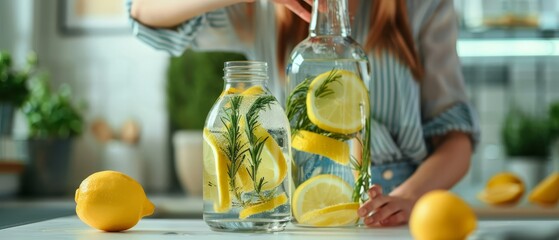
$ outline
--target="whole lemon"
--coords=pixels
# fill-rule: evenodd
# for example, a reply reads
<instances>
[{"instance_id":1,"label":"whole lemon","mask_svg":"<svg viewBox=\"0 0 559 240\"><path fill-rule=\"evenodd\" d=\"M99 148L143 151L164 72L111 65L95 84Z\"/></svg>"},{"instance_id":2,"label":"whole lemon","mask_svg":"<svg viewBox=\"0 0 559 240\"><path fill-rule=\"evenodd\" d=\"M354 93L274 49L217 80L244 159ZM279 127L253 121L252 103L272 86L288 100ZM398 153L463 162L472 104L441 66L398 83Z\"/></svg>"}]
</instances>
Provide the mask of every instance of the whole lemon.
<instances>
[{"instance_id":1,"label":"whole lemon","mask_svg":"<svg viewBox=\"0 0 559 240\"><path fill-rule=\"evenodd\" d=\"M144 216L151 215L154 211L154 205L148 200L142 187L139 183L130 177L122 173L114 171L103 171L92 174L82 181L75 194L76 212L79 218L88 225L94 228L105 231L113 232L126 230L136 225L139 220Z\"/></svg>"},{"instance_id":2,"label":"whole lemon","mask_svg":"<svg viewBox=\"0 0 559 240\"><path fill-rule=\"evenodd\" d=\"M476 227L476 217L473 211L466 202L459 197L448 191L436 190L428 193L421 197L415 205L411 214L409 224L410 230L415 239L420 240L461 240L466 239L468 235L472 233Z\"/></svg>"}]
</instances>

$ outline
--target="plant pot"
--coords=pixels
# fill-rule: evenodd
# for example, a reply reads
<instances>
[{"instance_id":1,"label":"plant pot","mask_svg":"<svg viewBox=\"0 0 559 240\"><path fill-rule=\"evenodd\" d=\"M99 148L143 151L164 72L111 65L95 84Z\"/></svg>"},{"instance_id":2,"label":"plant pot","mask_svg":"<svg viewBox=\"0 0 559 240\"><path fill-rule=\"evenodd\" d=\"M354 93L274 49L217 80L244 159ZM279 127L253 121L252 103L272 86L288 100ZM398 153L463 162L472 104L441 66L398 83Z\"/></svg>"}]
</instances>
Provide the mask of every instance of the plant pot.
<instances>
[{"instance_id":1,"label":"plant pot","mask_svg":"<svg viewBox=\"0 0 559 240\"><path fill-rule=\"evenodd\" d=\"M22 182L22 194L26 195L41 196L57 196L64 195L69 193L67 184L68 180L71 150L72 146L72 139L28 139L29 163L24 172Z\"/></svg>"},{"instance_id":2,"label":"plant pot","mask_svg":"<svg viewBox=\"0 0 559 240\"><path fill-rule=\"evenodd\" d=\"M9 103L0 102L0 136L11 136L12 132L13 125L14 113L16 108L13 104Z\"/></svg>"},{"instance_id":3,"label":"plant pot","mask_svg":"<svg viewBox=\"0 0 559 240\"><path fill-rule=\"evenodd\" d=\"M173 138L175 161L175 169L180 183L183 189L191 196L202 196L202 187L203 155L202 151L203 147L203 138L201 130L182 130L174 133Z\"/></svg>"},{"instance_id":4,"label":"plant pot","mask_svg":"<svg viewBox=\"0 0 559 240\"><path fill-rule=\"evenodd\" d=\"M137 146L125 143L118 141L110 141L105 144L104 148L103 163L102 170L111 170L121 172L129 176L134 179L142 185L146 184L145 183L144 178L144 169L143 160Z\"/></svg>"},{"instance_id":5,"label":"plant pot","mask_svg":"<svg viewBox=\"0 0 559 240\"><path fill-rule=\"evenodd\" d=\"M520 156L516 157L509 157L507 165L508 166L508 170L518 175L523 181L525 185L527 191L531 191L545 176L545 169L547 162L543 159L535 157L525 157Z\"/></svg>"}]
</instances>

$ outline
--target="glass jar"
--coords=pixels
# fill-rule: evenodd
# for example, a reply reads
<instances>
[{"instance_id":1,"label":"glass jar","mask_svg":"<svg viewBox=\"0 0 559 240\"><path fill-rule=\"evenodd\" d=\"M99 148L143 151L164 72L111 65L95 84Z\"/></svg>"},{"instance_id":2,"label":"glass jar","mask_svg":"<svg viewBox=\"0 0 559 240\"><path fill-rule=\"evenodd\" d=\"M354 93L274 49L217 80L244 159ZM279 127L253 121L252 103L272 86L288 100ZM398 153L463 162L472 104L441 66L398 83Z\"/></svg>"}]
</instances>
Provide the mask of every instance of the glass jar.
<instances>
[{"instance_id":1,"label":"glass jar","mask_svg":"<svg viewBox=\"0 0 559 240\"><path fill-rule=\"evenodd\" d=\"M287 70L288 78L288 95L286 109L291 128L293 157L295 167L293 173L295 189L293 196L292 209L296 224L304 226L326 227L353 226L358 223L357 209L369 186L370 177L369 166L371 160L370 147L370 109L368 88L369 80L369 64L367 56L362 47L351 38L346 0L314 0L309 36L295 47L291 54Z\"/></svg>"},{"instance_id":2,"label":"glass jar","mask_svg":"<svg viewBox=\"0 0 559 240\"><path fill-rule=\"evenodd\" d=\"M290 175L291 164L289 123L281 105L265 86L268 79L266 63L253 61L225 62L224 90L208 114L203 132L203 155L204 163L203 180L204 220L213 230L222 231L282 231L291 217L290 198Z\"/></svg>"}]
</instances>

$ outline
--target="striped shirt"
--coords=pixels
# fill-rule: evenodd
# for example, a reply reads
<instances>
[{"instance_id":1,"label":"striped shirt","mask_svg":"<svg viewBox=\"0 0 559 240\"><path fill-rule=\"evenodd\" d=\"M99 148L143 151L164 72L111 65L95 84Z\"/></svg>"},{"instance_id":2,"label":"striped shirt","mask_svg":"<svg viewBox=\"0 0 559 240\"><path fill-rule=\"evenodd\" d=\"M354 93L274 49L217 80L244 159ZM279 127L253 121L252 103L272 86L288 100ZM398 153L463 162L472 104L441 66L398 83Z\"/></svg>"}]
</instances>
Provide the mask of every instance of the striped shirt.
<instances>
[{"instance_id":1,"label":"striped shirt","mask_svg":"<svg viewBox=\"0 0 559 240\"><path fill-rule=\"evenodd\" d=\"M408 67L386 52L379 55L369 54L371 65L370 85L372 128L372 154L373 164L406 161L421 163L433 150L429 145L431 137L444 135L451 131L461 131L469 134L474 144L478 143L479 135L478 119L467 98L459 60L456 51L457 23L452 0L408 0L407 4L410 24L415 42L426 73L420 83L414 79ZM276 57L275 14L272 2L268 0L256 1L255 17L258 21L250 22L246 16L246 5L238 4L200 15L180 25L174 29L150 28L130 17L134 35L154 48L163 50L175 56L180 55L188 48L203 50L242 52L250 59L265 61L271 66L277 66ZM364 43L370 26L368 20L370 0L361 0L361 6L352 24L352 36L359 42ZM284 86L278 77L278 69L270 68L272 79L268 86L280 101L285 100ZM131 0L127 0L127 6L130 11Z\"/></svg>"}]
</instances>

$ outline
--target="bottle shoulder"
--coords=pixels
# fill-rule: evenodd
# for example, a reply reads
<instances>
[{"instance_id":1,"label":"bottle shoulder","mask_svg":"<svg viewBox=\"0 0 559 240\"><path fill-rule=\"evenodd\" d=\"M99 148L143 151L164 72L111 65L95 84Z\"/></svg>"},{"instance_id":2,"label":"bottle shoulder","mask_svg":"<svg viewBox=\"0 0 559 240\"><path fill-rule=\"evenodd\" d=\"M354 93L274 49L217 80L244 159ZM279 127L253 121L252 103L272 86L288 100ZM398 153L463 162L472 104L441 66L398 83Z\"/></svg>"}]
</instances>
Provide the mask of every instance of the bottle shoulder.
<instances>
[{"instance_id":1,"label":"bottle shoulder","mask_svg":"<svg viewBox=\"0 0 559 240\"><path fill-rule=\"evenodd\" d=\"M335 36L310 36L298 44L291 53L290 58L291 61L305 59L348 59L353 60L368 61L367 55L362 46L351 37Z\"/></svg>"}]
</instances>

